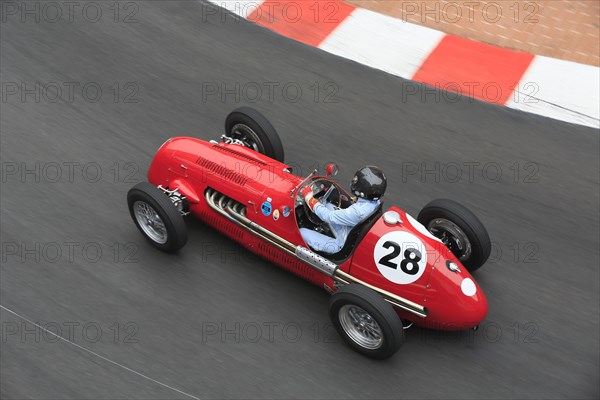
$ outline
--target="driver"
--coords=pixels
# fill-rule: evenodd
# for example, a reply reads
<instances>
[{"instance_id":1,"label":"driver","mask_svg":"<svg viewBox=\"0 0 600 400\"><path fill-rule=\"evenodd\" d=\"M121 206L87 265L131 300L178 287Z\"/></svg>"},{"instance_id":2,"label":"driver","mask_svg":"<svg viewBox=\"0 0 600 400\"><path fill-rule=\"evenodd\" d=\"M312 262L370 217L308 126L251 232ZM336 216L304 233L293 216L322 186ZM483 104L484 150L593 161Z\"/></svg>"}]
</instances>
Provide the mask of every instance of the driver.
<instances>
[{"instance_id":1,"label":"driver","mask_svg":"<svg viewBox=\"0 0 600 400\"><path fill-rule=\"evenodd\" d=\"M323 221L330 224L334 238L306 228L301 228L300 232L305 241L312 249L326 253L333 254L338 252L342 249L351 229L365 220L378 208L381 203L380 199L384 195L387 184L387 180L382 170L374 166L366 166L356 171L351 184L351 192L359 199L346 209L337 209L330 203L323 204L314 197L311 185L306 186L301 193L308 207Z\"/></svg>"}]
</instances>

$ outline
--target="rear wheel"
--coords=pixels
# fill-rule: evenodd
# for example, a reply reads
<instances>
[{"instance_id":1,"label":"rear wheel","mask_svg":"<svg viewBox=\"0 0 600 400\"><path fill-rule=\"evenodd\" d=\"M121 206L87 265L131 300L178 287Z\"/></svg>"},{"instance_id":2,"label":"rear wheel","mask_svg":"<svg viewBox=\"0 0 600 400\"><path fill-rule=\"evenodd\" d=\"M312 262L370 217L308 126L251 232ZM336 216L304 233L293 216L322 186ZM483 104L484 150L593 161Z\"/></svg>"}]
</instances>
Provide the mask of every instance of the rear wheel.
<instances>
[{"instance_id":1,"label":"rear wheel","mask_svg":"<svg viewBox=\"0 0 600 400\"><path fill-rule=\"evenodd\" d=\"M349 284L340 288L331 297L329 307L329 314L335 328L349 345L362 354L370 358L383 359L390 357L397 352L404 340L404 335L402 323L392 306L373 290L357 284Z\"/></svg>"},{"instance_id":2,"label":"rear wheel","mask_svg":"<svg viewBox=\"0 0 600 400\"><path fill-rule=\"evenodd\" d=\"M130 214L134 222L140 231L149 242L155 247L166 252L175 252L185 245L187 241L187 229L181 213L166 194L156 187L147 182L142 182L130 189L127 195L127 200Z\"/></svg>"},{"instance_id":3,"label":"rear wheel","mask_svg":"<svg viewBox=\"0 0 600 400\"><path fill-rule=\"evenodd\" d=\"M255 109L248 107L240 107L229 114L226 119L225 124L226 135L231 138L241 141L243 145L280 162L284 162L284 152L282 144L278 134L267 118Z\"/></svg>"},{"instance_id":4,"label":"rear wheel","mask_svg":"<svg viewBox=\"0 0 600 400\"><path fill-rule=\"evenodd\" d=\"M488 259L491 251L491 244L488 232L478 218L468 209L455 201L444 199L438 199L430 202L420 212L417 219L430 232L444 243L469 271L473 272L482 266Z\"/></svg>"}]
</instances>

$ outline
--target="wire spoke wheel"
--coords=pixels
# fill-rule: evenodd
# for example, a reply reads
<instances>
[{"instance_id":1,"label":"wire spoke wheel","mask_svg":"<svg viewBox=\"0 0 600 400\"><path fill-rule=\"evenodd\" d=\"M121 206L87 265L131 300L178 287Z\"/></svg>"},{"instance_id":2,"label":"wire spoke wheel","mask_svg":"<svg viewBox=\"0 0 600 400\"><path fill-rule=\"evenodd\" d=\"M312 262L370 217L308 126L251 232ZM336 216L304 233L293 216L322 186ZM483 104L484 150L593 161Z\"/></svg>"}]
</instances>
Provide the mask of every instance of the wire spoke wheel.
<instances>
[{"instance_id":1,"label":"wire spoke wheel","mask_svg":"<svg viewBox=\"0 0 600 400\"><path fill-rule=\"evenodd\" d=\"M381 329L375 320L363 309L354 305L343 305L339 311L339 318L342 327L349 337L359 345L368 349L376 349L382 346L383 338L383 334Z\"/></svg>"},{"instance_id":2,"label":"wire spoke wheel","mask_svg":"<svg viewBox=\"0 0 600 400\"><path fill-rule=\"evenodd\" d=\"M246 147L248 147L259 153L264 154L265 150L263 145L257 134L248 126L244 124L239 123L234 125L231 132L232 138L240 140L244 145Z\"/></svg>"},{"instance_id":3,"label":"wire spoke wheel","mask_svg":"<svg viewBox=\"0 0 600 400\"><path fill-rule=\"evenodd\" d=\"M472 251L471 243L468 237L459 226L449 220L441 218L436 218L428 224L427 228L432 234L440 239L452 252L461 262L465 262L471 257Z\"/></svg>"},{"instance_id":4,"label":"wire spoke wheel","mask_svg":"<svg viewBox=\"0 0 600 400\"><path fill-rule=\"evenodd\" d=\"M240 107L231 112L226 118L225 123L225 131L226 135L236 141L235 142L280 162L284 162L284 152L281 140L276 130L264 115L252 108L248 107Z\"/></svg>"},{"instance_id":5,"label":"wire spoke wheel","mask_svg":"<svg viewBox=\"0 0 600 400\"><path fill-rule=\"evenodd\" d=\"M420 212L417 219L429 232L439 239L466 268L469 272L473 272L482 266L488 259L491 251L491 243L489 235L482 223L471 211L459 203L448 199L437 199L428 203Z\"/></svg>"},{"instance_id":6,"label":"wire spoke wheel","mask_svg":"<svg viewBox=\"0 0 600 400\"><path fill-rule=\"evenodd\" d=\"M185 245L187 241L187 228L180 210L166 192L147 182L140 182L128 191L127 196L127 202L130 214L136 226L144 236L152 245L160 250L171 253L175 252Z\"/></svg>"},{"instance_id":7,"label":"wire spoke wheel","mask_svg":"<svg viewBox=\"0 0 600 400\"><path fill-rule=\"evenodd\" d=\"M401 346L404 339L404 334L402 322L394 309L383 297L373 290L364 286L356 284L349 284L340 287L331 297L329 305L329 315L336 330L348 345L365 356L376 359L385 359L395 354Z\"/></svg>"},{"instance_id":8,"label":"wire spoke wheel","mask_svg":"<svg viewBox=\"0 0 600 400\"><path fill-rule=\"evenodd\" d=\"M136 201L134 204L134 214L137 221L142 229L151 239L160 244L166 243L168 239L168 234L164 222L155 210L148 204L142 201Z\"/></svg>"}]
</instances>

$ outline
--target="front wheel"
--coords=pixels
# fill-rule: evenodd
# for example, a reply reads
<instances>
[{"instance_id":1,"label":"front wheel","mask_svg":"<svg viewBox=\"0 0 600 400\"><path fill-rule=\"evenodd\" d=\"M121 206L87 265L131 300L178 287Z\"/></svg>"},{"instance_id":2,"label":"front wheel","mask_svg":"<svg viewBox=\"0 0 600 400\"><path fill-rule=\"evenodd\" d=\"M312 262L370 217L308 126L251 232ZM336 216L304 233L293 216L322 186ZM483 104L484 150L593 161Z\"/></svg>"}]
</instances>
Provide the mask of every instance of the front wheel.
<instances>
[{"instance_id":1,"label":"front wheel","mask_svg":"<svg viewBox=\"0 0 600 400\"><path fill-rule=\"evenodd\" d=\"M488 232L478 218L468 209L455 201L444 199L438 199L430 202L420 212L417 219L430 232L441 240L470 272L474 272L486 262L491 252L491 244Z\"/></svg>"},{"instance_id":2,"label":"front wheel","mask_svg":"<svg viewBox=\"0 0 600 400\"><path fill-rule=\"evenodd\" d=\"M397 352L404 340L403 323L390 304L374 291L361 285L349 284L340 288L331 297L329 305L329 314L333 324L337 331L350 346L365 356L376 359L382 359L389 358Z\"/></svg>"},{"instance_id":3,"label":"front wheel","mask_svg":"<svg viewBox=\"0 0 600 400\"><path fill-rule=\"evenodd\" d=\"M130 189L127 195L127 200L130 214L134 222L140 231L153 246L165 252L175 252L185 245L187 241L187 229L181 213L166 194L156 187L147 182L142 182Z\"/></svg>"},{"instance_id":4,"label":"front wheel","mask_svg":"<svg viewBox=\"0 0 600 400\"><path fill-rule=\"evenodd\" d=\"M233 139L239 140L243 145L280 162L284 162L284 152L282 144L278 134L275 129L265 116L253 108L247 107L240 107L231 112L226 118L225 125L226 135Z\"/></svg>"}]
</instances>

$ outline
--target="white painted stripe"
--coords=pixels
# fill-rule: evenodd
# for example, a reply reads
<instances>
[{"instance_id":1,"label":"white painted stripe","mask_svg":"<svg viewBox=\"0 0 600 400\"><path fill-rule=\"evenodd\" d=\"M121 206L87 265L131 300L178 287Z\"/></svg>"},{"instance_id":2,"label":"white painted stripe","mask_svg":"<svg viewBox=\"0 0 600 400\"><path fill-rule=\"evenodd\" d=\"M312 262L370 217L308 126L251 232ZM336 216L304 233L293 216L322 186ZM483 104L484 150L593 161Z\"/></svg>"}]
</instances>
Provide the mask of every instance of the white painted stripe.
<instances>
[{"instance_id":1,"label":"white painted stripe","mask_svg":"<svg viewBox=\"0 0 600 400\"><path fill-rule=\"evenodd\" d=\"M246 18L254 12L265 0L209 0L209 2L215 5L225 9L243 18Z\"/></svg>"},{"instance_id":2,"label":"white painted stripe","mask_svg":"<svg viewBox=\"0 0 600 400\"><path fill-rule=\"evenodd\" d=\"M518 88L506 105L511 108L564 121L596 128L600 128L600 68L541 56L536 56L519 83Z\"/></svg>"},{"instance_id":3,"label":"white painted stripe","mask_svg":"<svg viewBox=\"0 0 600 400\"><path fill-rule=\"evenodd\" d=\"M391 17L363 9L357 8L323 41L319 47L328 52L369 66L404 78L411 79L429 55L445 35L443 32L413 24Z\"/></svg>"},{"instance_id":4,"label":"white painted stripe","mask_svg":"<svg viewBox=\"0 0 600 400\"><path fill-rule=\"evenodd\" d=\"M108 362L145 379L159 385L196 400L200 400L200 398L157 380L117 362L114 361L67 339L37 324L30 319L12 310L0 305L0 308L31 324L37 328L52 336L96 357Z\"/></svg>"}]
</instances>

